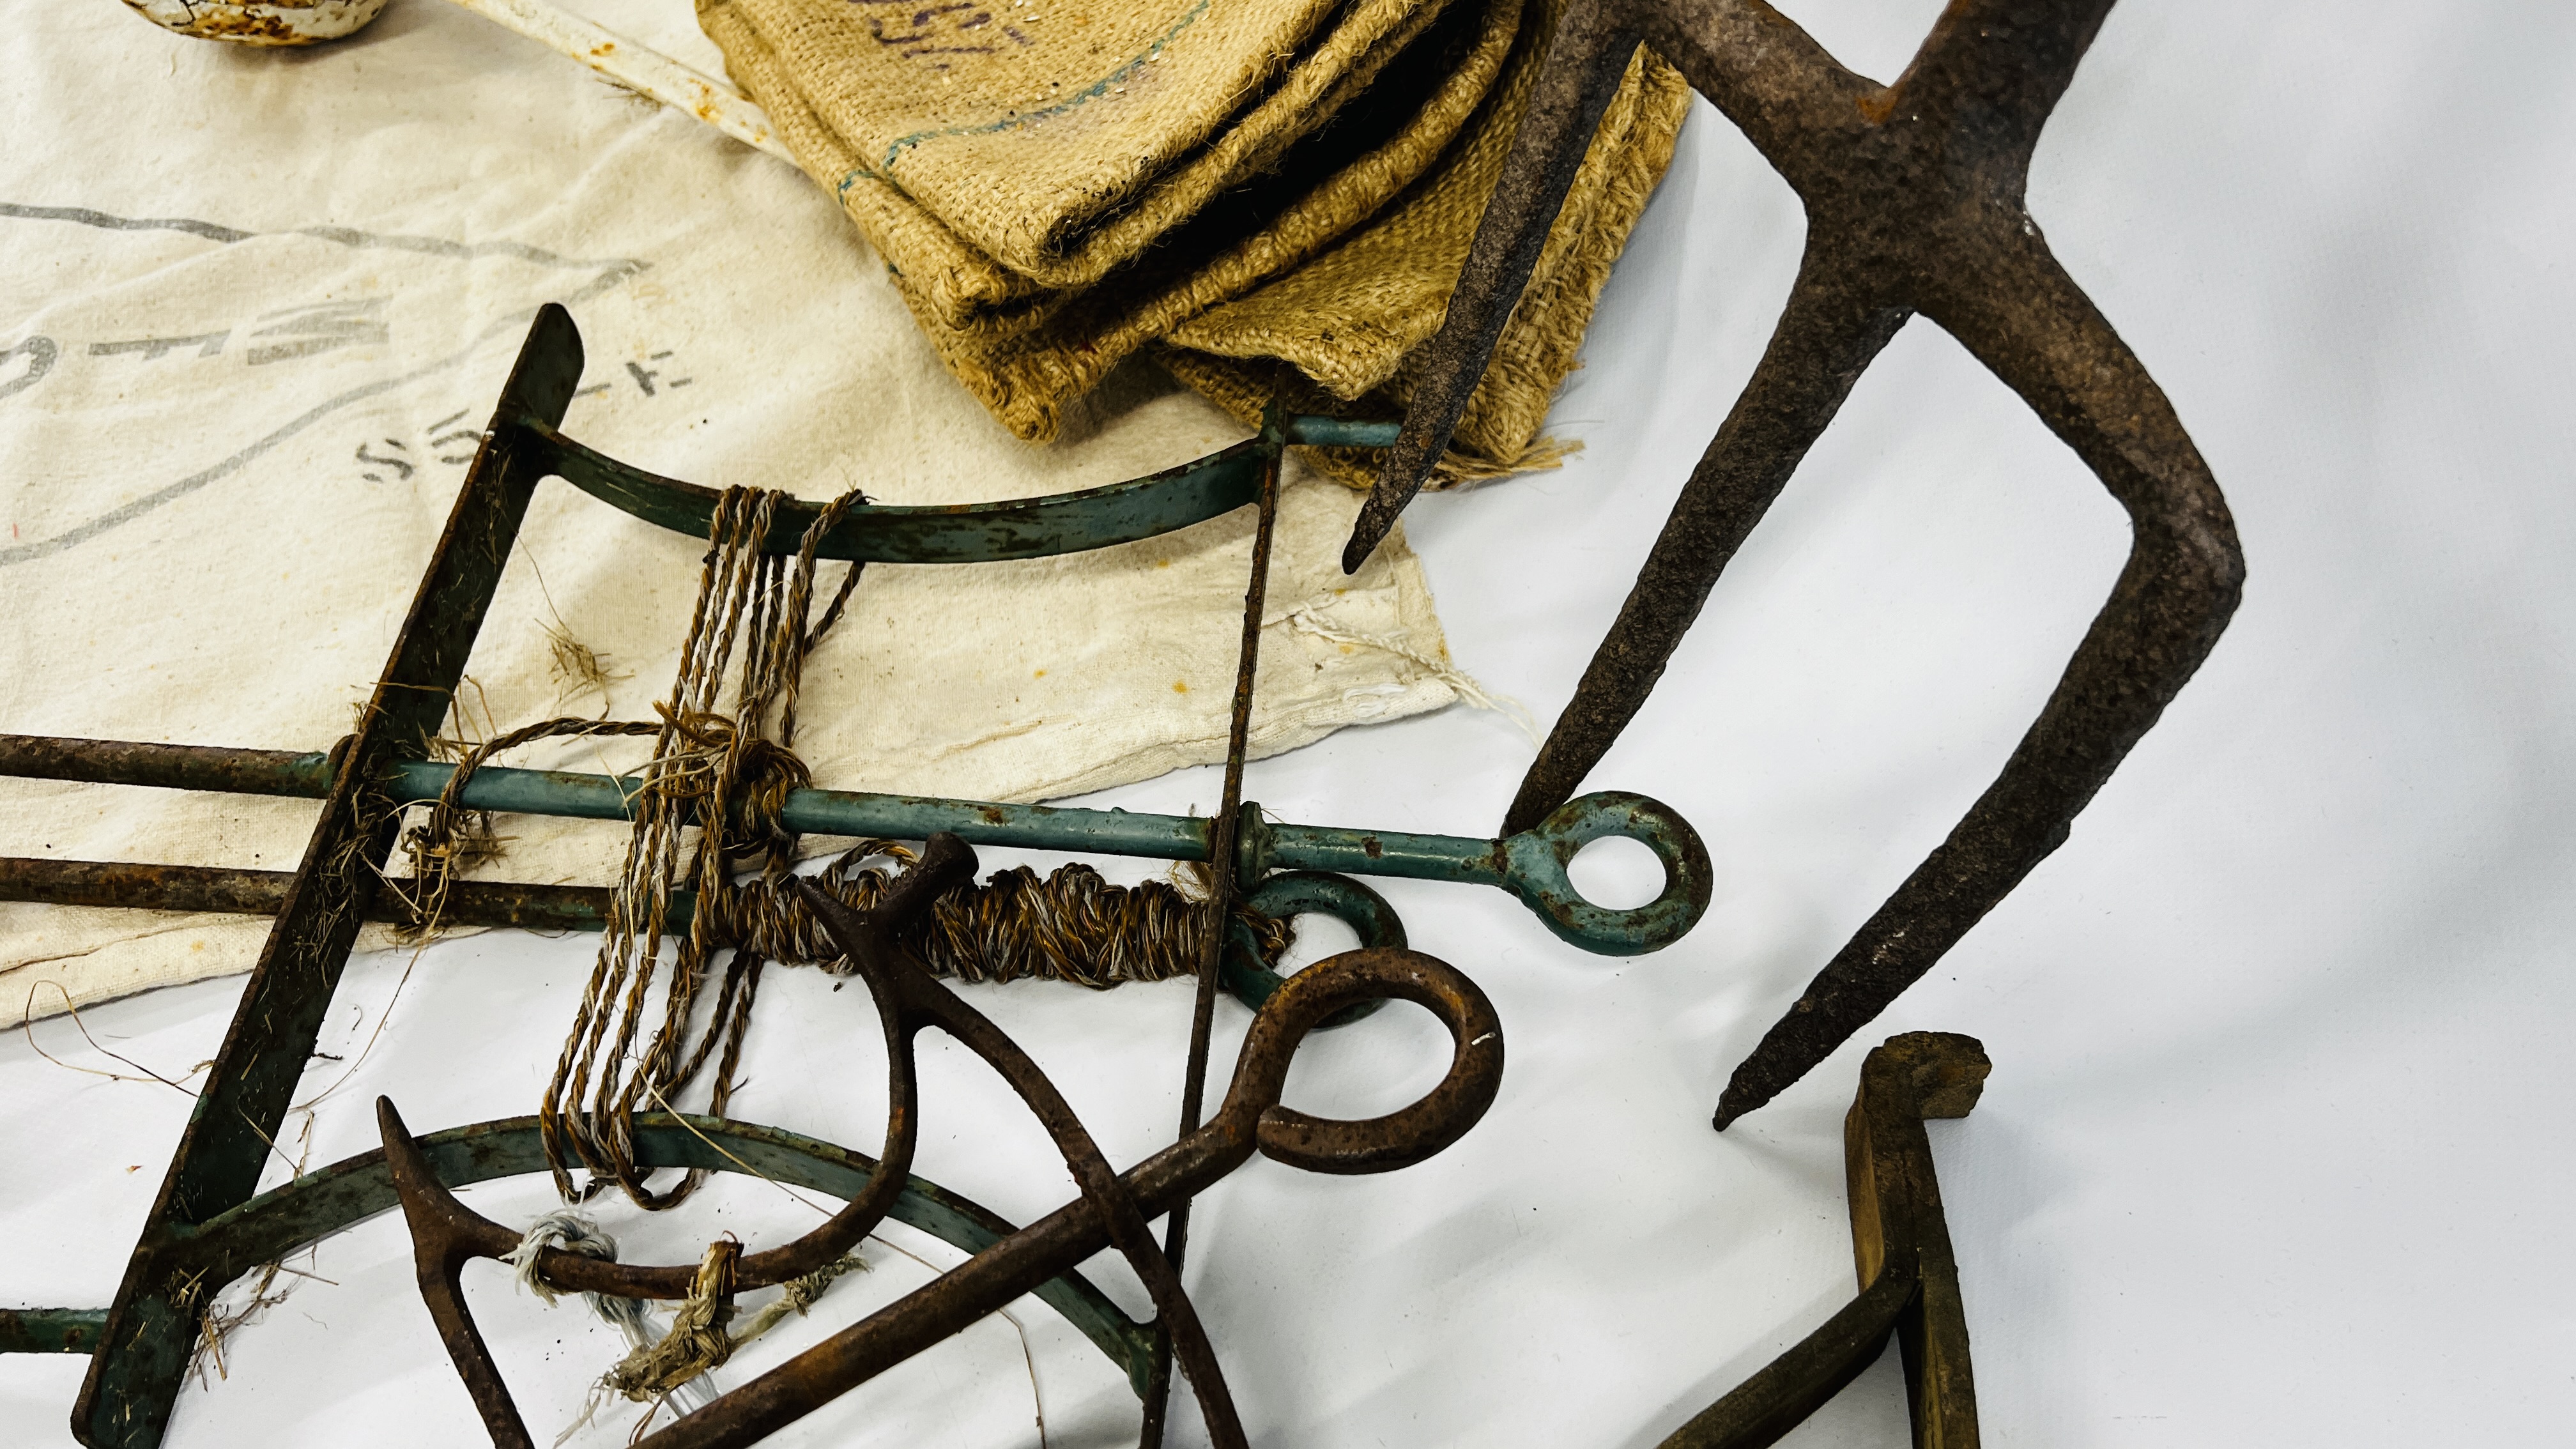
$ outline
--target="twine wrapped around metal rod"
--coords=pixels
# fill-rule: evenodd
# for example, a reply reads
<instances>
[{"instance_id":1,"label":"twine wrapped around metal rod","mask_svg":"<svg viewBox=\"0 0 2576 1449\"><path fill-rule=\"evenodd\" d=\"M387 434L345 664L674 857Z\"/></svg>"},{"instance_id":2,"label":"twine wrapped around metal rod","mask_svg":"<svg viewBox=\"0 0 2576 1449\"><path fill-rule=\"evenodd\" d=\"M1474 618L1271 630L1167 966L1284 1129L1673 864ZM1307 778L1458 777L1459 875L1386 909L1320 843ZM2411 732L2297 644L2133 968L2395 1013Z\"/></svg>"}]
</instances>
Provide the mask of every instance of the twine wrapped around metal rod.
<instances>
[{"instance_id":1,"label":"twine wrapped around metal rod","mask_svg":"<svg viewBox=\"0 0 2576 1449\"><path fill-rule=\"evenodd\" d=\"M724 1114L765 958L743 948L732 951L704 1030L691 1048L686 1033L719 943L714 910L695 911L676 943L658 1028L636 1055L636 1036L660 961L672 891L686 881L703 901L722 895L737 869L751 868L774 883L790 876L796 838L778 823L778 804L808 776L791 751L804 658L837 618L864 565L855 562L820 622L809 625L817 546L861 495L847 493L820 512L791 561L763 550L783 494L736 488L723 494L711 526L700 590L671 693L655 706L662 719L645 786L635 800L626 862L595 967L538 1115L559 1192L574 1196L567 1158L577 1156L598 1185L611 1180L648 1210L671 1206L692 1193L704 1175L693 1172L667 1192L647 1189L633 1158L631 1118L647 1094L667 1106L722 1045L708 1110ZM741 677L731 716L719 712L723 684L738 644L743 650Z\"/></svg>"}]
</instances>

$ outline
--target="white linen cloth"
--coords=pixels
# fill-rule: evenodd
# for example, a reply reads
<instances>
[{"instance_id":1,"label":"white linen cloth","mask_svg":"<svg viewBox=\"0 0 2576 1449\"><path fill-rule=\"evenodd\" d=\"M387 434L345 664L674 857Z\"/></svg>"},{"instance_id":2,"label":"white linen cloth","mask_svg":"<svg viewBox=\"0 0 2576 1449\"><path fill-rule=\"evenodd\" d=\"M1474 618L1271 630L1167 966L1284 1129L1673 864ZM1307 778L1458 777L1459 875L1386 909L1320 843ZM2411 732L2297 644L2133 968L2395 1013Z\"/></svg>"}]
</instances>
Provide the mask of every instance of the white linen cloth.
<instances>
[{"instance_id":1,"label":"white linen cloth","mask_svg":"<svg viewBox=\"0 0 2576 1449\"><path fill-rule=\"evenodd\" d=\"M49 9L17 33L0 163L0 596L0 731L314 750L345 734L381 665L534 308L563 300L583 330L589 362L566 431L666 476L916 504L1020 497L1118 481L1216 451L1243 429L1156 374L1107 388L1074 438L1044 449L1015 441L947 378L846 220L793 168L599 82L574 63L443 7L398 6L363 34L306 52L255 51L165 36L108 5ZM1241 510L1178 534L1113 550L1012 564L872 568L809 670L797 745L823 785L1019 801L1090 791L1222 757L1253 518ZM650 527L551 481L539 490L472 659L457 732L478 738L560 712L643 719L669 686L704 543ZM1290 465L1252 744L1256 756L1450 702L1442 638L1419 562L1399 546L1346 580L1335 561L1357 498ZM0 854L293 869L313 818L312 803L0 779ZM0 1003L49 1010L249 967L267 926L260 920L0 904ZM481 874L530 881L609 881L623 848L615 826L510 818L508 854ZM534 748L507 762L587 770L638 758L635 746ZM552 669L557 636L596 651L612 678L604 694ZM712 50L686 29L654 43Z\"/></svg>"}]
</instances>

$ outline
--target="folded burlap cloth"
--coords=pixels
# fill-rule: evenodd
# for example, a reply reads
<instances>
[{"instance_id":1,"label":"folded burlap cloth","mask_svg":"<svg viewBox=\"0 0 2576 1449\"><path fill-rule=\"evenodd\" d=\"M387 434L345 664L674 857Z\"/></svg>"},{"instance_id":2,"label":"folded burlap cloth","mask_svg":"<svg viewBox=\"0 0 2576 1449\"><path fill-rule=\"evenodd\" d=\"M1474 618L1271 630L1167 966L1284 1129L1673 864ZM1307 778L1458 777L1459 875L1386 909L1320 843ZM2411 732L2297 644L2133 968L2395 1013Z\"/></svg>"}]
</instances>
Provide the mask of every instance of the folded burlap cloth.
<instances>
[{"instance_id":1,"label":"folded burlap cloth","mask_svg":"<svg viewBox=\"0 0 2576 1449\"><path fill-rule=\"evenodd\" d=\"M1154 344L1172 372L1242 417L1280 389L1330 395L1347 411L1394 415L1409 395L1403 360L1435 332L1534 82L1563 0L1161 0L1105 11L1082 0L1003 0L913 8L835 0L699 0L699 21L792 149L876 248L943 362L1006 426L1027 439L1053 438L1063 410L1123 359ZM1560 451L1537 437L1551 396L1570 368L1602 283L1668 161L1690 99L1686 82L1657 56L1640 54L1606 119L1440 476L1454 481L1546 465ZM1346 483L1369 481L1364 457L1318 459Z\"/></svg>"}]
</instances>

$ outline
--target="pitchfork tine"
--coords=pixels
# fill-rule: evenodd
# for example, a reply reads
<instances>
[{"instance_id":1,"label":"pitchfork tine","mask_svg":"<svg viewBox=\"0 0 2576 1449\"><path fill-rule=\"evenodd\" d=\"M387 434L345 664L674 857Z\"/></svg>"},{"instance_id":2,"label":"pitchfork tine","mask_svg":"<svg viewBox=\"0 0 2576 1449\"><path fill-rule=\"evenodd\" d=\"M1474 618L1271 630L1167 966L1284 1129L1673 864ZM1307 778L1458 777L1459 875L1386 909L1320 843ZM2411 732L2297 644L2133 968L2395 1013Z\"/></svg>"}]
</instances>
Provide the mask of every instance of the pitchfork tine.
<instances>
[{"instance_id":1,"label":"pitchfork tine","mask_svg":"<svg viewBox=\"0 0 2576 1449\"><path fill-rule=\"evenodd\" d=\"M1533 99L1515 134L1500 180L1483 216L1439 331L1422 352L1423 364L1398 440L1384 459L1379 480L1356 521L1341 562L1346 574L1356 572L1387 534L1446 449L1524 290L1581 163L1638 45L1638 36L1615 20L1610 0L1574 0L1555 33Z\"/></svg>"},{"instance_id":2,"label":"pitchfork tine","mask_svg":"<svg viewBox=\"0 0 2576 1449\"><path fill-rule=\"evenodd\" d=\"M1812 247L1763 358L1678 498L1623 607L1522 783L1506 816L1505 833L1528 828L1565 803L1643 705L1726 565L1836 413L1861 372L1904 322L1906 313L1868 304L1853 307L1824 255Z\"/></svg>"},{"instance_id":3,"label":"pitchfork tine","mask_svg":"<svg viewBox=\"0 0 2576 1449\"><path fill-rule=\"evenodd\" d=\"M2095 472L2132 517L2133 545L2127 563L2048 701L1995 780L1951 833L1832 960L1732 1076L1713 1120L1719 1129L1771 1099L1879 1014L2064 840L2078 814L2206 658L2239 602L2245 568L2232 519L2215 480L2160 389L2032 231L1988 254L1984 275L1941 282L1922 298L1924 309L2020 395Z\"/></svg>"}]
</instances>

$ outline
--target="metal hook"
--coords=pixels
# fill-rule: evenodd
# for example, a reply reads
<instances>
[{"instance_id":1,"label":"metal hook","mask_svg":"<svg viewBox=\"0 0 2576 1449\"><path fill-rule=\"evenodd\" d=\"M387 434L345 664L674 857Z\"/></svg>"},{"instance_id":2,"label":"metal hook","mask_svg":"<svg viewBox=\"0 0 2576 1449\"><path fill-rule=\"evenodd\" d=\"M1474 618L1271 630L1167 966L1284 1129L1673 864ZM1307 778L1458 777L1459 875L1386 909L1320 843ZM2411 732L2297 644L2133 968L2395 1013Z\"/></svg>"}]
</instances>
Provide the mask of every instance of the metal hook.
<instances>
[{"instance_id":1,"label":"metal hook","mask_svg":"<svg viewBox=\"0 0 2576 1449\"><path fill-rule=\"evenodd\" d=\"M737 1279L743 1289L781 1281L809 1256L829 1262L881 1219L903 1182L914 1132L912 1040L925 1027L941 1030L992 1064L1051 1132L1082 1190L1077 1202L989 1247L956 1271L643 1441L651 1445L744 1446L1110 1246L1118 1246L1149 1287L1220 1446L1246 1443L1211 1345L1146 1224L1233 1170L1255 1150L1304 1169L1343 1174L1391 1170L1433 1155L1475 1125L1499 1089L1503 1047L1499 1022L1480 989L1444 962L1398 947L1347 952L1292 975L1270 995L1250 1027L1227 1098L1207 1125L1125 1174L1115 1173L1056 1088L1008 1036L894 945L903 910L915 910L975 865L972 851L953 836L933 836L920 863L880 909L863 917L809 886L805 894L880 1006L894 1085L884 1160L842 1214L792 1245L742 1258ZM1407 998L1432 1010L1449 1027L1455 1045L1449 1074L1412 1107L1362 1122L1317 1118L1280 1103L1288 1065L1304 1035L1368 1001ZM421 1292L497 1446L525 1445L527 1433L463 1300L458 1272L468 1258L506 1254L518 1236L465 1208L439 1180L389 1102L379 1102L386 1156L413 1235ZM630 1267L546 1251L538 1269L560 1288L656 1297L685 1297L695 1267Z\"/></svg>"}]
</instances>

